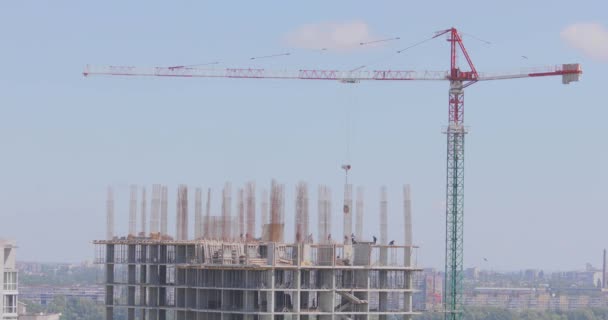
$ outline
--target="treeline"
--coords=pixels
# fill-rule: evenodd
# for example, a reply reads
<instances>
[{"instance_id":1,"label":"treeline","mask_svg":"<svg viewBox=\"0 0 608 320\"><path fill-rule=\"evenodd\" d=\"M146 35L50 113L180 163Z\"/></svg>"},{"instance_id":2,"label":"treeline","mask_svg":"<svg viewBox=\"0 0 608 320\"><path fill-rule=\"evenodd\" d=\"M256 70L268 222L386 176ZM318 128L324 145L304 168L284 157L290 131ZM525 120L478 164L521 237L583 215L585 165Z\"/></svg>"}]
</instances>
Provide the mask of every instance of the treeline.
<instances>
[{"instance_id":1,"label":"treeline","mask_svg":"<svg viewBox=\"0 0 608 320\"><path fill-rule=\"evenodd\" d=\"M51 313L61 313L61 320L105 320L105 308L103 304L98 304L87 298L67 298L63 296L58 296L46 305L42 305L27 301L26 302L27 313L36 313L40 312Z\"/></svg>"},{"instance_id":2,"label":"treeline","mask_svg":"<svg viewBox=\"0 0 608 320\"><path fill-rule=\"evenodd\" d=\"M91 284L96 284L98 274L102 274L98 266L86 267L81 266L70 268L66 266L64 267L54 268L48 265L43 265L41 274L31 274L21 273L19 276L19 281L21 285L32 286L46 285L57 286Z\"/></svg>"},{"instance_id":3,"label":"treeline","mask_svg":"<svg viewBox=\"0 0 608 320\"><path fill-rule=\"evenodd\" d=\"M482 307L470 307L465 309L464 316L464 320L608 320L608 308L595 308L572 311L533 311L531 310L518 312L500 308ZM58 296L45 306L30 302L26 302L28 313L40 312L53 313L62 313L61 320L105 320L105 309L104 305L95 303L89 299L83 298L69 298ZM444 314L440 312L426 312L413 318L413 320L444 320ZM126 320L126 315L123 309L115 309L114 319L121 320Z\"/></svg>"},{"instance_id":4,"label":"treeline","mask_svg":"<svg viewBox=\"0 0 608 320\"><path fill-rule=\"evenodd\" d=\"M501 308L483 307L467 307L464 312L464 320L608 320L608 308L594 308L570 311L539 311L529 310L519 312ZM444 314L440 312L428 312L415 317L414 320L444 320Z\"/></svg>"}]
</instances>

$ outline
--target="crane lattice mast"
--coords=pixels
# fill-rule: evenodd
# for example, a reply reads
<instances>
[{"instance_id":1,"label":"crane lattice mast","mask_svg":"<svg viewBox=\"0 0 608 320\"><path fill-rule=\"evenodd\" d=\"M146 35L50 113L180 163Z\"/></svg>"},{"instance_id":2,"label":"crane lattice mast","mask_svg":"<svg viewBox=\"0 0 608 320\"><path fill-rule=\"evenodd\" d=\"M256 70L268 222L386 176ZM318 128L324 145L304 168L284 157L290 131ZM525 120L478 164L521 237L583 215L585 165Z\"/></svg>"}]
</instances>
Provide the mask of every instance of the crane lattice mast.
<instances>
[{"instance_id":1,"label":"crane lattice mast","mask_svg":"<svg viewBox=\"0 0 608 320\"><path fill-rule=\"evenodd\" d=\"M457 31L452 28L437 35L449 33L448 40L451 44L451 52L448 125L445 132L447 136L447 152L446 201L445 275L444 290L445 320L457 320L462 319L463 252L463 227L464 205L464 140L466 132L464 125L464 87L474 83L479 76L467 52ZM470 71L461 71L457 64L457 52L459 46L468 63Z\"/></svg>"},{"instance_id":2,"label":"crane lattice mast","mask_svg":"<svg viewBox=\"0 0 608 320\"><path fill-rule=\"evenodd\" d=\"M448 36L447 40L450 44L450 71L378 70L353 70L349 71L313 69L289 70L273 70L257 68L208 68L181 66L169 67L101 66L87 65L82 73L86 76L94 75L174 77L228 78L237 79L333 80L348 83L357 83L361 81L449 81L448 125L445 131L447 138L446 211L446 240L444 308L446 320L461 320L463 316L463 300L462 296L463 278L463 227L464 205L464 139L467 132L464 123L464 89L477 82L484 81L553 76L561 76L565 85L579 80L582 70L580 64L567 64L520 70L515 72L493 73L481 73L476 70L472 61L464 46L462 39L457 29L452 28L436 32L435 38L444 35ZM462 71L457 64L458 50L462 53L468 65L469 71Z\"/></svg>"}]
</instances>

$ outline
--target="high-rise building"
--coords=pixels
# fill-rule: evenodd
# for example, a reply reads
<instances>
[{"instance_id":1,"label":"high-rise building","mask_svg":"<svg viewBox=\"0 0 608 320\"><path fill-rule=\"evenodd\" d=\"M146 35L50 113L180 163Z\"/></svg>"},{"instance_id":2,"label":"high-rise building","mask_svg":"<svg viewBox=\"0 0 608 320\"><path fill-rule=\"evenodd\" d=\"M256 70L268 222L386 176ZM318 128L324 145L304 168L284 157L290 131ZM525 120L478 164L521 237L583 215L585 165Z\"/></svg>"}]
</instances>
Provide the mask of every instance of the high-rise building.
<instances>
[{"instance_id":1,"label":"high-rise building","mask_svg":"<svg viewBox=\"0 0 608 320\"><path fill-rule=\"evenodd\" d=\"M180 187L178 193L176 238L164 233L157 233L121 236L112 235L111 239L93 241L96 247L95 262L105 266L105 294L106 320L126 316L127 320L408 320L413 316L412 299L414 291L412 284L414 272L420 271L411 255L416 247L410 243L378 242L375 236L371 239L358 239L347 225L353 222L347 217L345 231L335 241L331 235L331 194L327 187L319 187L319 226L316 243L308 228L308 198L305 185L297 187L295 242L284 241L285 203L283 186L273 181L270 194L262 199L262 212L268 211L262 222L262 235L248 234L245 230L255 232L253 191L246 195L239 193L237 216L231 214L231 194L229 183L223 190L221 215L200 217L202 208L195 210L199 213L198 224L204 222L211 225L196 226L194 239L190 238L186 227L188 208L186 186ZM252 210L245 229L245 211ZM388 239L387 234L379 234L380 239ZM387 200L383 198L385 209Z\"/></svg>"},{"instance_id":2,"label":"high-rise building","mask_svg":"<svg viewBox=\"0 0 608 320\"><path fill-rule=\"evenodd\" d=\"M163 320L167 319L186 320L206 319L215 320L259 320L298 319L307 320L352 319L365 320L410 319L415 313L412 309L412 274L417 268L404 263L405 246L375 245L369 242L353 244L294 244L275 242L238 242L207 240L184 240L118 239L96 241L97 263L105 264L106 320L112 320L116 312L126 312L127 319ZM392 255L402 259L388 259Z\"/></svg>"},{"instance_id":3,"label":"high-rise building","mask_svg":"<svg viewBox=\"0 0 608 320\"><path fill-rule=\"evenodd\" d=\"M8 240L0 239L1 258L0 263L0 274L3 274L0 278L0 320L12 320L18 318L17 309L18 283L18 278L15 260L16 250L16 242L12 240Z\"/></svg>"},{"instance_id":4,"label":"high-rise building","mask_svg":"<svg viewBox=\"0 0 608 320\"><path fill-rule=\"evenodd\" d=\"M441 311L443 307L443 303L442 299L443 295L443 275L433 268L427 268L419 273L415 273L414 280L414 288L417 290L413 296L413 309L419 311L426 311L430 312L435 311Z\"/></svg>"}]
</instances>

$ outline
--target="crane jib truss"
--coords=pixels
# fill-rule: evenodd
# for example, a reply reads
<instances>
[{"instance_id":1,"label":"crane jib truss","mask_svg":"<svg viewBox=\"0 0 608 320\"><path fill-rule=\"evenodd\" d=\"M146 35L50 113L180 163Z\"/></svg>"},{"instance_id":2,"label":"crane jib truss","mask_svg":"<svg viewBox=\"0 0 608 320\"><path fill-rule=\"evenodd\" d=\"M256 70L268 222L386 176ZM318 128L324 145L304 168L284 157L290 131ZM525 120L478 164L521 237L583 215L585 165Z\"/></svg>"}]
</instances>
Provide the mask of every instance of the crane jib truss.
<instances>
[{"instance_id":1,"label":"crane jib truss","mask_svg":"<svg viewBox=\"0 0 608 320\"><path fill-rule=\"evenodd\" d=\"M464 123L464 88L479 81L555 76L562 76L562 83L568 84L579 80L582 70L580 64L567 64L500 73L482 73L478 72L464 46L461 36L454 27L436 33L435 38L446 34L450 46L450 71L375 70L353 70L349 71L312 69L300 70L274 70L255 68L207 68L180 66L174 67L96 66L87 65L83 72L83 76L96 75L172 77L228 78L237 79L268 79L331 80L352 83L369 80L388 81L412 81L417 80L450 81L449 96L448 126L445 132L447 137L446 194L446 233L444 310L446 320L461 320L463 316L463 229L464 207L464 138L467 132ZM463 71L458 67L457 60L459 48L468 65L468 71Z\"/></svg>"},{"instance_id":2,"label":"crane jib truss","mask_svg":"<svg viewBox=\"0 0 608 320\"><path fill-rule=\"evenodd\" d=\"M427 80L438 81L450 80L450 71L382 70L360 70L354 71L314 69L304 70L277 70L254 68L207 68L185 67L146 67L124 66L103 66L87 65L83 72L84 76L97 75L122 76L184 77L260 79L326 80L347 81L351 80L358 81L376 80L399 81ZM582 72L579 64L565 64L563 65L549 66L523 69L513 72L491 73L479 73L475 81L483 81L546 76L553 76L578 75Z\"/></svg>"}]
</instances>

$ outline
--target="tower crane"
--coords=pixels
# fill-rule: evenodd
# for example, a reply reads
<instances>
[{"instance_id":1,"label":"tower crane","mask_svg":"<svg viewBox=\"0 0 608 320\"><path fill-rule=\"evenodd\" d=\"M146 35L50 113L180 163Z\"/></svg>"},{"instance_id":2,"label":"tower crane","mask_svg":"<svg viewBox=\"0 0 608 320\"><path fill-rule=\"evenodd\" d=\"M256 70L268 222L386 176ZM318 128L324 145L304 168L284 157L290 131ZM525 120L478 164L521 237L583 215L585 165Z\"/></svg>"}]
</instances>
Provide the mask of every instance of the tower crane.
<instances>
[{"instance_id":1,"label":"tower crane","mask_svg":"<svg viewBox=\"0 0 608 320\"><path fill-rule=\"evenodd\" d=\"M332 80L347 83L357 83L361 81L411 81L420 80L449 82L448 117L448 125L445 131L447 138L446 214L445 283L444 300L445 320L461 320L463 316L463 300L462 296L463 280L463 231L464 199L464 142L467 131L464 125L464 89L477 82L483 81L554 76L561 76L563 85L578 81L582 72L580 64L562 64L509 73L482 73L477 71L463 43L460 33L454 27L436 33L433 39L447 34L447 40L450 44L450 69L446 71L378 70L365 70L357 69L349 71L312 69L290 70L272 70L257 68L230 68L222 69L181 66L173 67L97 66L87 65L84 70L84 76L97 75L124 76L183 77L254 79L271 79ZM459 52L464 56L468 69L461 69L457 63Z\"/></svg>"}]
</instances>

